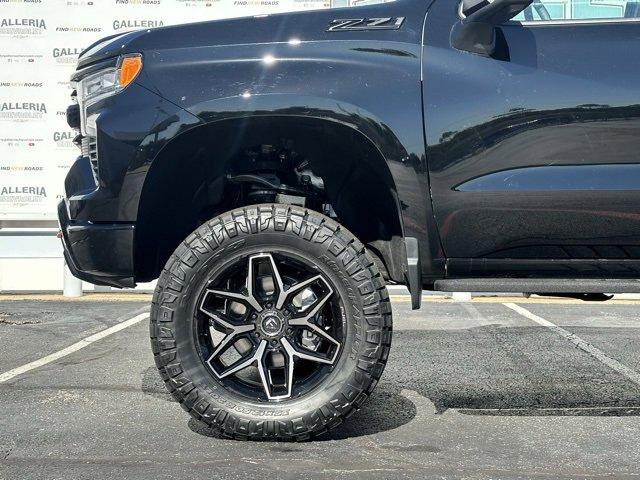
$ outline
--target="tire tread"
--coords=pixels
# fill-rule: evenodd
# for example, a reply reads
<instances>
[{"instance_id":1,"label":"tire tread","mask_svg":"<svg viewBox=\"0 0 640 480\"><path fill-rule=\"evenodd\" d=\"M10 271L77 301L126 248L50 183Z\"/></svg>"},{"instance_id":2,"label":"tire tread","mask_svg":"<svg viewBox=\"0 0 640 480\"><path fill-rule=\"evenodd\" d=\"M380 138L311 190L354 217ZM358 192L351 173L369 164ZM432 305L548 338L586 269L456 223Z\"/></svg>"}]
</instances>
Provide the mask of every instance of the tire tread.
<instances>
[{"instance_id":1,"label":"tire tread","mask_svg":"<svg viewBox=\"0 0 640 480\"><path fill-rule=\"evenodd\" d=\"M170 257L161 273L153 296L150 319L150 336L155 363L169 392L192 417L204 423L223 437L254 440L273 439L302 441L318 436L339 425L359 409L369 397L382 375L390 350L392 334L391 305L383 278L361 242L346 229L322 214L301 207L270 204L246 207L222 214L205 223L185 239ZM173 331L175 306L188 291L187 272L211 254L240 235L257 234L271 229L280 232L287 231L310 242L325 244L327 253L338 259L341 267L355 283L362 299L364 324L367 329L359 338L366 344L360 349L356 370L339 395L329 402L298 417L286 420L267 420L230 411L209 401L185 375L178 357Z\"/></svg>"}]
</instances>

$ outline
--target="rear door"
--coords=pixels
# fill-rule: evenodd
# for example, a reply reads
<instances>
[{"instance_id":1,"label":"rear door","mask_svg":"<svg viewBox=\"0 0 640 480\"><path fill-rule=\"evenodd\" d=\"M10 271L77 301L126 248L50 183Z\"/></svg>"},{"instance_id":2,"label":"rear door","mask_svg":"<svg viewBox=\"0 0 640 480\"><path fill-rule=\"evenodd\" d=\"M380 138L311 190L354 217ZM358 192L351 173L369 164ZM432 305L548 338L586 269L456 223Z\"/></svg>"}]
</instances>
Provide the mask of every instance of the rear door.
<instances>
[{"instance_id":1,"label":"rear door","mask_svg":"<svg viewBox=\"0 0 640 480\"><path fill-rule=\"evenodd\" d=\"M638 3L621 0L542 0L499 29L497 58L487 58L451 48L450 29L458 19L458 0L437 0L427 15L424 34L423 75L425 129L432 198L450 275L483 275L638 276L640 253L640 26Z\"/></svg>"}]
</instances>

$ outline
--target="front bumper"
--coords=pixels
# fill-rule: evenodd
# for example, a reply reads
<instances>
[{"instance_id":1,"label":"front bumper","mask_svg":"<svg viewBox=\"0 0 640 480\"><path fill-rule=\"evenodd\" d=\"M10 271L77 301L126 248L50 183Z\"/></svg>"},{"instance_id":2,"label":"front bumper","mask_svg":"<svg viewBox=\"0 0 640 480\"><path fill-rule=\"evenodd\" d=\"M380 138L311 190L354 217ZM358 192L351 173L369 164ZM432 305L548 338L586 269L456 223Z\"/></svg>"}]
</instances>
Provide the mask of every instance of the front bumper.
<instances>
[{"instance_id":1,"label":"front bumper","mask_svg":"<svg viewBox=\"0 0 640 480\"><path fill-rule=\"evenodd\" d=\"M96 135L91 137L95 146L84 149L69 171L65 180L65 194L58 211L66 259L74 275L93 284L126 287L135 287L135 234L139 205L148 169L159 151L176 136L200 122L199 118L168 102L154 92L134 82L121 92L92 104L87 113L99 113L96 123ZM67 111L69 125L77 131L79 124L79 108L75 104ZM105 62L82 69L82 75L104 67ZM79 142L89 138L78 136Z\"/></svg>"},{"instance_id":2,"label":"front bumper","mask_svg":"<svg viewBox=\"0 0 640 480\"><path fill-rule=\"evenodd\" d=\"M58 208L58 215L62 236L65 260L74 276L93 284L120 287L134 287L132 251L135 225L127 224L82 224L70 221L68 215L67 199L60 201Z\"/></svg>"},{"instance_id":3,"label":"front bumper","mask_svg":"<svg viewBox=\"0 0 640 480\"><path fill-rule=\"evenodd\" d=\"M91 173L90 163L88 157L80 157L71 168L65 182L66 196L58 205L58 216L64 249L64 255L68 265L74 276L94 284L121 287L135 287L133 261L133 253L135 225L131 223L92 222L78 219L77 214L70 217L69 212L76 212L84 204L97 196Z\"/></svg>"}]
</instances>

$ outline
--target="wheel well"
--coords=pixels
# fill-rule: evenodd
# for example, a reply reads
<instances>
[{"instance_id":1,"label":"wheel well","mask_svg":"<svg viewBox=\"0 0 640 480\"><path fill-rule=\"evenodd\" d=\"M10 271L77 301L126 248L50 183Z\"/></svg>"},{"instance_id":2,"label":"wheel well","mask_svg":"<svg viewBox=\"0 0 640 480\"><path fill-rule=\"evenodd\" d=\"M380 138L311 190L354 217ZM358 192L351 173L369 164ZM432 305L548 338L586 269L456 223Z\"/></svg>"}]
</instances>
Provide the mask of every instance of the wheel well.
<instances>
[{"instance_id":1,"label":"wheel well","mask_svg":"<svg viewBox=\"0 0 640 480\"><path fill-rule=\"evenodd\" d=\"M386 277L402 282L405 263L400 212L394 182L382 154L368 138L350 126L335 122L307 117L269 116L243 118L214 123L199 127L182 134L164 147L154 160L146 176L139 204L136 230L135 273L137 282L155 279L171 254L184 238L206 220L236 207L260 203L292 203L305 202L305 206L334 217L364 243L373 254Z\"/></svg>"}]
</instances>

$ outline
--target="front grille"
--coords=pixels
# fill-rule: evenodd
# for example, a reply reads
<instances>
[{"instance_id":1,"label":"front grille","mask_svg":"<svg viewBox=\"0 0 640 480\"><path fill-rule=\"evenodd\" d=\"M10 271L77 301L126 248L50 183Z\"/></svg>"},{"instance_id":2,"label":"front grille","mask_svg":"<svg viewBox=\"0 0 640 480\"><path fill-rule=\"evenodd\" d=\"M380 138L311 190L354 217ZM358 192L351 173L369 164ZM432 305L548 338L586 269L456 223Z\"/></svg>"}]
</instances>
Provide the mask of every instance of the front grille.
<instances>
[{"instance_id":1,"label":"front grille","mask_svg":"<svg viewBox=\"0 0 640 480\"><path fill-rule=\"evenodd\" d=\"M98 183L99 176L98 171L98 162L97 141L96 137L82 137L81 151L83 156L89 157L94 178L97 185Z\"/></svg>"},{"instance_id":2,"label":"front grille","mask_svg":"<svg viewBox=\"0 0 640 480\"><path fill-rule=\"evenodd\" d=\"M80 148L83 157L88 157L91 164L91 168L95 183L99 185L97 141L97 137L83 136L80 131L81 123L81 109L78 103L77 91L74 89L71 95L71 99L73 103L67 110L67 121L70 127L79 132L73 142Z\"/></svg>"}]
</instances>

